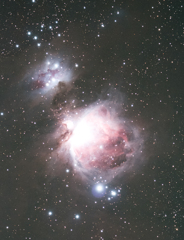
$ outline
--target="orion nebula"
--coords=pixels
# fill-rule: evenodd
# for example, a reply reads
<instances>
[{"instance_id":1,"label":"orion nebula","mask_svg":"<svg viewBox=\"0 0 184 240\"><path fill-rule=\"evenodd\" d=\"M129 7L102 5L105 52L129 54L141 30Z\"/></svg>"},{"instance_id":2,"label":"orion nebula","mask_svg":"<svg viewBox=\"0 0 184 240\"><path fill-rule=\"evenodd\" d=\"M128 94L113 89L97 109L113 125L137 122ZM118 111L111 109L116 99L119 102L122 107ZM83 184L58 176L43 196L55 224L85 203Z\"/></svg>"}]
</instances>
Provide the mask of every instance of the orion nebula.
<instances>
[{"instance_id":1,"label":"orion nebula","mask_svg":"<svg viewBox=\"0 0 184 240\"><path fill-rule=\"evenodd\" d=\"M84 109L76 110L68 118L66 117L61 121L59 129L57 132L58 136L59 146L57 150L59 157L59 161L62 161L63 155L67 158L69 158L75 169L80 173L90 175L97 174L97 177L102 176L109 180L127 167L127 164L131 165L131 159L133 159L135 154L138 155L140 152L142 142L140 137L136 128L131 126L126 119L119 115L117 108L112 108L110 101L102 101L93 104ZM109 176L106 176L108 172Z\"/></svg>"}]
</instances>

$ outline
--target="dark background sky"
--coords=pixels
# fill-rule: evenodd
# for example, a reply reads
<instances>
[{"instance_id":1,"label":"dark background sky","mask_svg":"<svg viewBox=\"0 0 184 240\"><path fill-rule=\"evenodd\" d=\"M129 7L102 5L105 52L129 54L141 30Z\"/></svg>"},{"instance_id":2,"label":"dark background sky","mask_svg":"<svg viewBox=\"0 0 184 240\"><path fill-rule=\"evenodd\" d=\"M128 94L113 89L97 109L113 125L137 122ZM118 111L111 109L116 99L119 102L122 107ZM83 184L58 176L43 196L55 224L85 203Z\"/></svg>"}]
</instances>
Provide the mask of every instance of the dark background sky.
<instances>
[{"instance_id":1,"label":"dark background sky","mask_svg":"<svg viewBox=\"0 0 184 240\"><path fill-rule=\"evenodd\" d=\"M35 240L84 239L127 240L184 239L184 197L183 193L184 159L183 93L184 89L183 76L183 33L184 5L182 1L127 1L107 0L89 1L37 0L33 2L29 0L2 0L0 4L0 28L1 32L0 47L0 143L1 162L0 167L0 180L1 186L0 195L0 239L30 239ZM72 167L56 161L50 161L52 143L47 138L55 129L56 120L52 110L52 102L47 101L34 106L33 102L36 94L30 92L30 75L36 72L48 56L67 60L68 68L74 70L76 78L73 96L80 102L84 98L84 104L90 104L97 100L100 94L110 86L117 89L122 95L126 110L126 118L133 120L137 127L144 130L144 137L143 158L137 160L137 166L125 174L119 176L108 184L109 189L119 190L118 195L109 201L107 195L97 200L91 193L91 185L74 175L72 170L66 174L66 169ZM73 67L76 62L79 66L77 69ZM80 216L76 219L76 214Z\"/></svg>"}]
</instances>

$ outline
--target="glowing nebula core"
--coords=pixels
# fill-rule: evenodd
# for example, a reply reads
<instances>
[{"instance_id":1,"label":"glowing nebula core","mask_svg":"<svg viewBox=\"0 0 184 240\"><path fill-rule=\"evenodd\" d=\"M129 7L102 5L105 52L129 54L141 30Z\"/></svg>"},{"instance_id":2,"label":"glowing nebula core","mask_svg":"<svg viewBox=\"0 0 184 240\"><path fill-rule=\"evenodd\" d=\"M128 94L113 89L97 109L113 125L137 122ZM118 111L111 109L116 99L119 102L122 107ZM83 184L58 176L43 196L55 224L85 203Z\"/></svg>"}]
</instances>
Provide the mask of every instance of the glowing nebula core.
<instances>
[{"instance_id":1,"label":"glowing nebula core","mask_svg":"<svg viewBox=\"0 0 184 240\"><path fill-rule=\"evenodd\" d=\"M63 123L65 127L65 131L62 135L62 141L68 144L69 151L72 158L76 166L80 168L88 170L91 169L95 169L106 170L116 168L125 162L128 155L132 154L133 150L130 146L128 137L129 133L125 129L124 125L115 115L111 113L109 109L103 105L99 105L90 108L75 121L70 120Z\"/></svg>"}]
</instances>

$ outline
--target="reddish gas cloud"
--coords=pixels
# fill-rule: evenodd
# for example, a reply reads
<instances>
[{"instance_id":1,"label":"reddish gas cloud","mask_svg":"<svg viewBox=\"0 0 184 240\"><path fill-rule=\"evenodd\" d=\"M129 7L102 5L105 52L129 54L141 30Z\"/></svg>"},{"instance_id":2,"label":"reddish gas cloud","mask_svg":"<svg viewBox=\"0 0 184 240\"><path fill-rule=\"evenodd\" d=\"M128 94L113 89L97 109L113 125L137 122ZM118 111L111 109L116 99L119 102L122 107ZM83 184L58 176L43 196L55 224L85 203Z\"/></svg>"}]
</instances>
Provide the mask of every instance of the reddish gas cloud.
<instances>
[{"instance_id":1,"label":"reddish gas cloud","mask_svg":"<svg viewBox=\"0 0 184 240\"><path fill-rule=\"evenodd\" d=\"M61 69L52 69L48 68L47 70L43 69L43 72L37 74L33 79L31 83L31 87L33 90L46 87L53 86L58 83L59 79L61 79L62 74Z\"/></svg>"},{"instance_id":2,"label":"reddish gas cloud","mask_svg":"<svg viewBox=\"0 0 184 240\"><path fill-rule=\"evenodd\" d=\"M68 144L70 154L76 166L82 169L96 169L105 170L119 167L121 165L126 161L127 156L133 153L133 149L129 146L129 132L127 132L126 127L118 118L103 105L101 105L89 109L76 121L69 120L64 122L65 130L61 137L63 142Z\"/></svg>"}]
</instances>

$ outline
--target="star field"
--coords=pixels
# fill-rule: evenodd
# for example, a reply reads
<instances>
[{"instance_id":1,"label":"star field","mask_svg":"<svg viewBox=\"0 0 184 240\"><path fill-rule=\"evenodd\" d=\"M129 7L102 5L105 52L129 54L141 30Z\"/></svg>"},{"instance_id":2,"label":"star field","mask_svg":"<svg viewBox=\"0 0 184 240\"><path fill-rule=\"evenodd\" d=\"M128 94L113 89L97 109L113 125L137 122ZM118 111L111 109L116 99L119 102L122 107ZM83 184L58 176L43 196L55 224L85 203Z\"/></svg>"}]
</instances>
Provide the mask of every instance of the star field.
<instances>
[{"instance_id":1,"label":"star field","mask_svg":"<svg viewBox=\"0 0 184 240\"><path fill-rule=\"evenodd\" d=\"M184 5L182 1L154 1L137 1L101 0L97 1L31 0L3 0L0 4L1 29L0 60L0 151L1 191L0 210L1 214L0 239L67 240L85 239L118 240L156 240L184 240L184 198L183 194L184 166L184 150L183 73L183 23ZM85 125L88 121L93 127L92 133L99 132L99 121L92 117L80 126L83 130L76 130L77 123L92 109L102 108L103 116L100 120L105 134L90 138L89 128ZM70 145L74 131L75 145ZM113 164L107 164L106 154ZM110 129L113 134L107 134L106 128ZM91 141L90 145L85 145L89 137ZM121 134L119 134L119 125L121 125ZM117 139L111 140L115 134ZM71 157L72 149L75 156ZM90 163L85 163L86 158ZM90 123L94 120L94 126Z\"/></svg>"}]
</instances>

